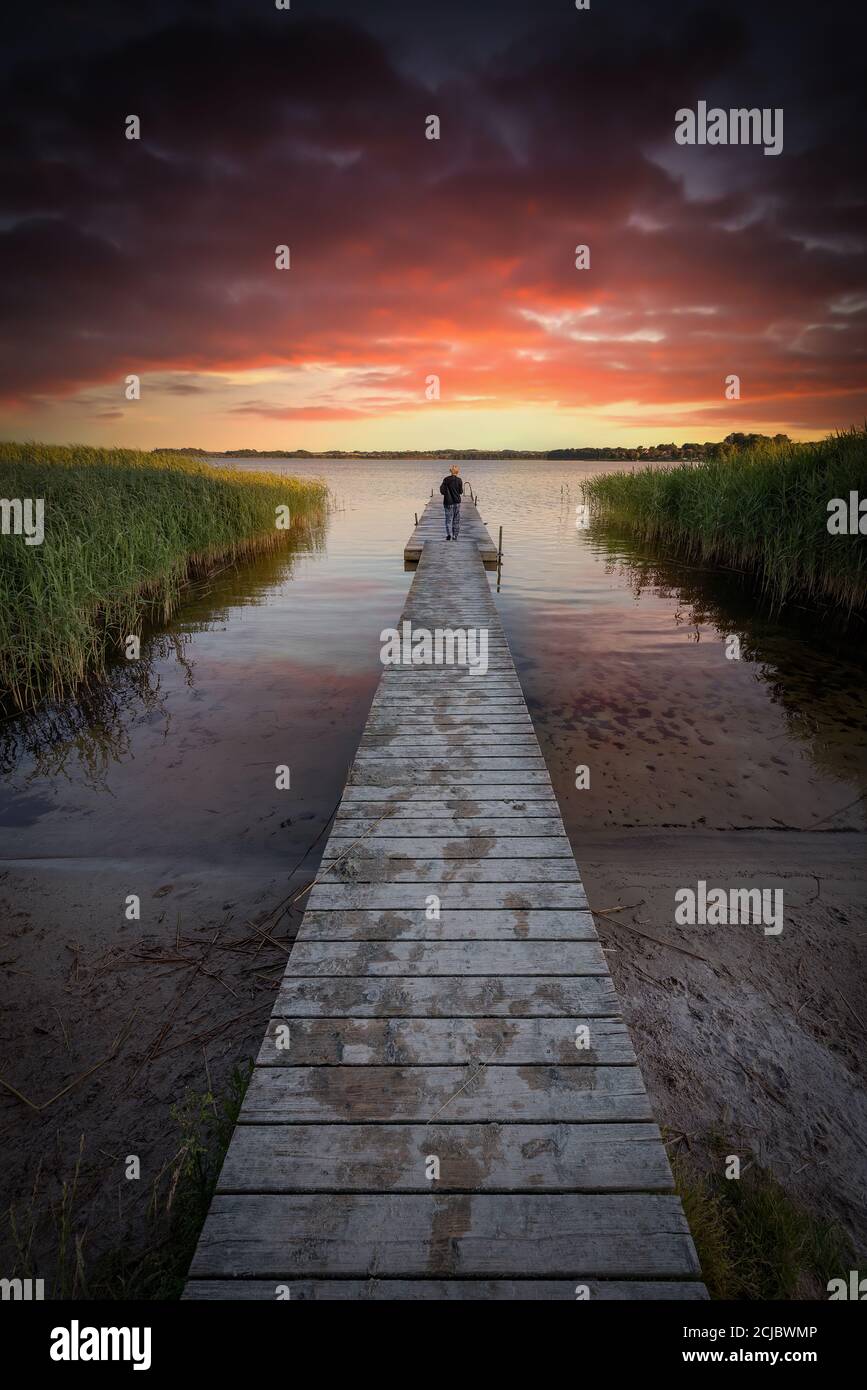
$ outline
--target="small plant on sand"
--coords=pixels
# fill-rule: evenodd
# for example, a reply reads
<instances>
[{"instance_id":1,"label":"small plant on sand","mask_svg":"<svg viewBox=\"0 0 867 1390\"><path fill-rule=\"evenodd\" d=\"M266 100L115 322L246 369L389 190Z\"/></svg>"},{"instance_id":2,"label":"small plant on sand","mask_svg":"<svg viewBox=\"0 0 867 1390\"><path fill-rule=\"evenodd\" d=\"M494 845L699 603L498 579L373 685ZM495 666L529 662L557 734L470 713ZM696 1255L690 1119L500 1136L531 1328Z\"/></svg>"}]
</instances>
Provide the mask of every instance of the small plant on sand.
<instances>
[{"instance_id":1,"label":"small plant on sand","mask_svg":"<svg viewBox=\"0 0 867 1390\"><path fill-rule=\"evenodd\" d=\"M721 1177L726 1144L713 1136L710 1146L716 1158L711 1175L679 1155L672 1160L675 1182L695 1242L703 1278L712 1298L758 1300L825 1299L828 1281L855 1266L855 1258L848 1237L838 1225L816 1216L797 1203L770 1172L753 1161L744 1165L740 1179Z\"/></svg>"},{"instance_id":2,"label":"small plant on sand","mask_svg":"<svg viewBox=\"0 0 867 1390\"><path fill-rule=\"evenodd\" d=\"M181 1295L192 1255L211 1201L252 1070L249 1064L234 1068L221 1095L189 1091L171 1112L180 1130L179 1146L152 1183L148 1205L149 1241L137 1251L128 1241L88 1262L88 1247L94 1237L89 1227L90 1204L85 1201L83 1163L86 1145L83 1136L71 1178L62 1182L54 1199L44 1192L41 1163L26 1203L6 1213L4 1241L12 1251L13 1268L9 1277L44 1278L47 1299L173 1300Z\"/></svg>"}]
</instances>

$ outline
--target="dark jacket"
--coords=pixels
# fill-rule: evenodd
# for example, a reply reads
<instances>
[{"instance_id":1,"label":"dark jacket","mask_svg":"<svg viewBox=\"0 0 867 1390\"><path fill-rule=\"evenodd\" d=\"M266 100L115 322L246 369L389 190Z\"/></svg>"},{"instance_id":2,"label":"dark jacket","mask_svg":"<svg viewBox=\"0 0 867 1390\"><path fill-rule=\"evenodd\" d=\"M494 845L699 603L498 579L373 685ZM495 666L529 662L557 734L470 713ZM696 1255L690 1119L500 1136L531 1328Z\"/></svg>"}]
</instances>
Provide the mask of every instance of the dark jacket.
<instances>
[{"instance_id":1,"label":"dark jacket","mask_svg":"<svg viewBox=\"0 0 867 1390\"><path fill-rule=\"evenodd\" d=\"M460 504L463 490L463 483L459 476L448 474L443 480L440 486L440 491L444 499L444 506L451 505Z\"/></svg>"}]
</instances>

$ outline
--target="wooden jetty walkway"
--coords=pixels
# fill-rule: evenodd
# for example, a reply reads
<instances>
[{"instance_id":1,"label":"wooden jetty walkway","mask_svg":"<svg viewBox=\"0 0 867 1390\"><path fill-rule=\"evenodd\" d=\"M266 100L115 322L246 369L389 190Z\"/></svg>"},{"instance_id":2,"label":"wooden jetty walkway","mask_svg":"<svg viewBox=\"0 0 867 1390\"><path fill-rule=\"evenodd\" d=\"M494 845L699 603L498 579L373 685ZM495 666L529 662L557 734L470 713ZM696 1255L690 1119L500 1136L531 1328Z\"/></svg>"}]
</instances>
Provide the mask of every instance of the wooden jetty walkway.
<instances>
[{"instance_id":1,"label":"wooden jetty walkway","mask_svg":"<svg viewBox=\"0 0 867 1390\"><path fill-rule=\"evenodd\" d=\"M401 617L416 630L487 628L489 665L484 676L456 665L385 666L190 1271L185 1297L199 1299L445 1299L706 1298L697 1258L552 789L485 573L497 553L473 503L464 502L461 540L445 544L440 497L427 505L405 554L419 564Z\"/></svg>"}]
</instances>

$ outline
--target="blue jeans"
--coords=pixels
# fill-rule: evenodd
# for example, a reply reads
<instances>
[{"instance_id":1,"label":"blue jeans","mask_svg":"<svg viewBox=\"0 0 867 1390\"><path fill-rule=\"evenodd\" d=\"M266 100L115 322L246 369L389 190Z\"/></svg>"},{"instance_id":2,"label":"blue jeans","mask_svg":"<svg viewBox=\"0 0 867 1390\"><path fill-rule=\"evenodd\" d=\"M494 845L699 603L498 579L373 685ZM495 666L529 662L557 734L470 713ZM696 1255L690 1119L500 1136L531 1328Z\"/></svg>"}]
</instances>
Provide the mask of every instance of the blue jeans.
<instances>
[{"instance_id":1,"label":"blue jeans","mask_svg":"<svg viewBox=\"0 0 867 1390\"><path fill-rule=\"evenodd\" d=\"M447 503L444 507L446 538L452 538L456 540L458 538L460 526L460 503L452 505Z\"/></svg>"}]
</instances>

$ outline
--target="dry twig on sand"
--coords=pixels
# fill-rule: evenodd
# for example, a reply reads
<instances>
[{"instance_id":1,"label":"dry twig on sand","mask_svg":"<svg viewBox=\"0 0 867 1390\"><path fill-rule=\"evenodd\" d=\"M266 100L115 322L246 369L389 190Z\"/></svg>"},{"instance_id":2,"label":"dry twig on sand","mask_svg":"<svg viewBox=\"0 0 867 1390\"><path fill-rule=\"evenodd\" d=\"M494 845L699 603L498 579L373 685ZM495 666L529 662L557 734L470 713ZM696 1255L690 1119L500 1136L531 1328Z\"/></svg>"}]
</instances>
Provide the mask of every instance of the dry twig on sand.
<instances>
[{"instance_id":1,"label":"dry twig on sand","mask_svg":"<svg viewBox=\"0 0 867 1390\"><path fill-rule=\"evenodd\" d=\"M109 1053L103 1058L71 1081L58 1092L42 1103L37 1103L31 1100L1 1076L0 1085L36 1112L42 1112L113 1059L129 1035L134 1020L138 1012L138 1007L119 1033Z\"/></svg>"}]
</instances>

